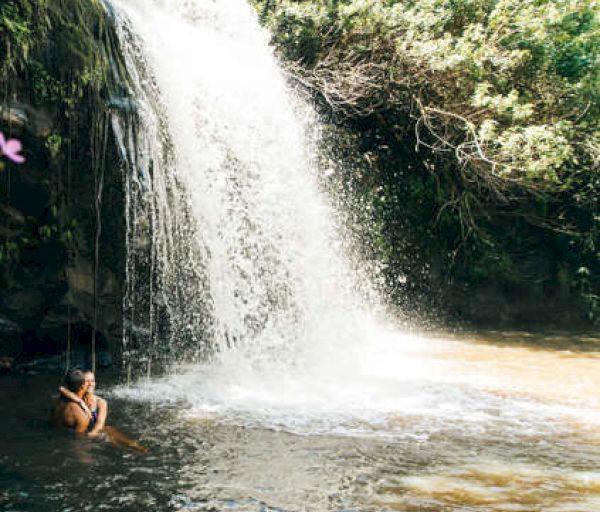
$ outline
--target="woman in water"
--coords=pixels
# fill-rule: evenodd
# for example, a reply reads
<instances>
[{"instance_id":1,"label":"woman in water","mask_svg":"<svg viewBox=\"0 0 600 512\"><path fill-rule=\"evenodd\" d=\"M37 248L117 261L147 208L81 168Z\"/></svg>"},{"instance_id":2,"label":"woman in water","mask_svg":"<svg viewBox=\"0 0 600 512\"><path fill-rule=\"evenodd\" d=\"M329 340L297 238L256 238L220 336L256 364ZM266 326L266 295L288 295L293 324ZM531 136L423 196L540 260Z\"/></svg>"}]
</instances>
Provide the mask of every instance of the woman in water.
<instances>
[{"instance_id":1,"label":"woman in water","mask_svg":"<svg viewBox=\"0 0 600 512\"><path fill-rule=\"evenodd\" d=\"M75 402L79 405L89 418L89 421L86 433L90 436L98 436L105 426L108 410L108 406L106 400L94 394L96 385L95 376L91 370L84 372L86 391L81 399L73 392L62 386L59 389L60 394L64 397Z\"/></svg>"},{"instance_id":2,"label":"woman in water","mask_svg":"<svg viewBox=\"0 0 600 512\"><path fill-rule=\"evenodd\" d=\"M84 374L84 389L83 394L72 391L63 386L59 387L59 391L62 398L76 403L85 412L89 419L89 423L85 432L88 436L96 437L103 433L106 440L118 447L131 449L141 453L148 453L148 449L128 437L117 429L106 424L106 420L108 412L108 406L106 400L94 394L96 383L94 373L87 370Z\"/></svg>"}]
</instances>

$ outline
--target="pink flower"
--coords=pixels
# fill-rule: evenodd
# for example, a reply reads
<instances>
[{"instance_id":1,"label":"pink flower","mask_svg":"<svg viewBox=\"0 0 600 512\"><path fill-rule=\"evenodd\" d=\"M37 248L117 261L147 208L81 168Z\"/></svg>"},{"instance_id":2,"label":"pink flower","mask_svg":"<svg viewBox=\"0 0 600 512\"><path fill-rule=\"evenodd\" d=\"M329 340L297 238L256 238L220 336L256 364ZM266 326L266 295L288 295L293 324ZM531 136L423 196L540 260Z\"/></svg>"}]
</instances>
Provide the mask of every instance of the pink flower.
<instances>
[{"instance_id":1,"label":"pink flower","mask_svg":"<svg viewBox=\"0 0 600 512\"><path fill-rule=\"evenodd\" d=\"M6 140L4 134L0 131L0 153L2 153L11 160L16 163L21 163L25 162L25 157L19 153L23 147L19 139L10 139Z\"/></svg>"}]
</instances>

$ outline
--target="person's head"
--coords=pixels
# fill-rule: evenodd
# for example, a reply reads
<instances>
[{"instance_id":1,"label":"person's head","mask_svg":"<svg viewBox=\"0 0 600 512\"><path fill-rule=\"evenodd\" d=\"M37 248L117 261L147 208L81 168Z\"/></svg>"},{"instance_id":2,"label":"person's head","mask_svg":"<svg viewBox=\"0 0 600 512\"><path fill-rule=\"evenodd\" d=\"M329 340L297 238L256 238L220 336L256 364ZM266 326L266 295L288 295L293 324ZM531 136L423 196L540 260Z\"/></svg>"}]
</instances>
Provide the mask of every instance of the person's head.
<instances>
[{"instance_id":1,"label":"person's head","mask_svg":"<svg viewBox=\"0 0 600 512\"><path fill-rule=\"evenodd\" d=\"M96 384L95 375L92 371L88 370L84 372L85 383L87 386L87 392L92 393L94 392Z\"/></svg>"},{"instance_id":2,"label":"person's head","mask_svg":"<svg viewBox=\"0 0 600 512\"><path fill-rule=\"evenodd\" d=\"M85 374L82 370L78 369L74 369L69 371L65 377L65 386L71 391L75 393L82 391L87 384L85 378Z\"/></svg>"}]
</instances>

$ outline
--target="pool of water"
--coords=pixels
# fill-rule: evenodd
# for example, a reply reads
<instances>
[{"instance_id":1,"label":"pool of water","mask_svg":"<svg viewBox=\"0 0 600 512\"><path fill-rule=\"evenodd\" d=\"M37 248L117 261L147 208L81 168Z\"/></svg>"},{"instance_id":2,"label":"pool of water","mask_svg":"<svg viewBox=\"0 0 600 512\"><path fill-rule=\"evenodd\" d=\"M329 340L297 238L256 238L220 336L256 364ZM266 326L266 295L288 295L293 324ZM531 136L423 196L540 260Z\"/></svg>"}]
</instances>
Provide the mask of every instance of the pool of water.
<instances>
[{"instance_id":1,"label":"pool of water","mask_svg":"<svg viewBox=\"0 0 600 512\"><path fill-rule=\"evenodd\" d=\"M293 375L270 375L260 367L261 377L240 371L234 378L224 378L228 365L181 367L176 375L140 382L131 387L118 384L109 376L99 375L100 393L109 399L110 423L150 449L147 455L116 447L105 441L81 439L52 429L46 422L49 399L59 380L54 376L2 376L0 383L0 510L28 511L137 510L236 511L499 511L588 512L600 510L600 354L588 344L582 352L580 336L559 347L538 341L534 349L522 341L507 344L505 338L489 343L478 337L476 341L432 340L423 351L402 349L404 363L384 364L391 353L381 352L375 366L381 370L377 380L360 372L340 392L338 380L321 383L295 379ZM299 381L307 389L300 394Z\"/></svg>"}]
</instances>

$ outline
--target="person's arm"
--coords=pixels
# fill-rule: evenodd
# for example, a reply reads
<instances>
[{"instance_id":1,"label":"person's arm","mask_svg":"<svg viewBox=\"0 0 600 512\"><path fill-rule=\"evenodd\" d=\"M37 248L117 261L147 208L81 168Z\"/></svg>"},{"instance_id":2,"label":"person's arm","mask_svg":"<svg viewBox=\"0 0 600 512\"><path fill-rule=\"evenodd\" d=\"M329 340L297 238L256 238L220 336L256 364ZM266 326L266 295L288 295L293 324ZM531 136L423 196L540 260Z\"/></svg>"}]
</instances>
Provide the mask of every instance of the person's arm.
<instances>
[{"instance_id":1,"label":"person's arm","mask_svg":"<svg viewBox=\"0 0 600 512\"><path fill-rule=\"evenodd\" d=\"M91 417L91 412L89 408L81 398L71 391L64 387L60 385L59 391L62 396L76 403L88 417Z\"/></svg>"},{"instance_id":2,"label":"person's arm","mask_svg":"<svg viewBox=\"0 0 600 512\"><path fill-rule=\"evenodd\" d=\"M97 435L101 432L105 425L108 412L108 406L106 400L101 398L97 398L97 402L98 414L96 422L92 430L87 435L93 436Z\"/></svg>"}]
</instances>

